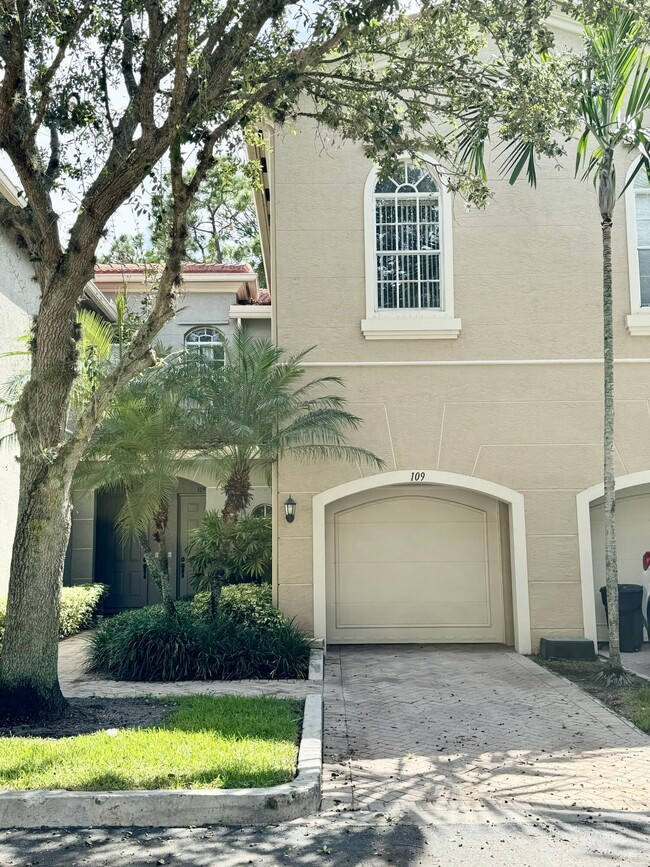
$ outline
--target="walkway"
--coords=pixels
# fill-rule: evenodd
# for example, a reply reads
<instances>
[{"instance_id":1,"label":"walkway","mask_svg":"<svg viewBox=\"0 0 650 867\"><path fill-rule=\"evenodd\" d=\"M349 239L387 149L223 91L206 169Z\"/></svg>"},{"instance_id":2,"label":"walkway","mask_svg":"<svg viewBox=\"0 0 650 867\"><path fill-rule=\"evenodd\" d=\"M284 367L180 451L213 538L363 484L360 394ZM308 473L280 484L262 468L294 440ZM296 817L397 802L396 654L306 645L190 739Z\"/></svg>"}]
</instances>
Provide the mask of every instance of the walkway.
<instances>
[{"instance_id":1,"label":"walkway","mask_svg":"<svg viewBox=\"0 0 650 867\"><path fill-rule=\"evenodd\" d=\"M90 633L83 633L59 642L59 678L63 694L69 698L110 697L122 698L146 695L160 697L200 694L213 695L272 696L282 698L303 698L308 694L320 692L322 685L320 681L290 680L201 681L192 680L169 683L147 683L99 679L85 672L86 654L86 643Z\"/></svg>"},{"instance_id":2,"label":"walkway","mask_svg":"<svg viewBox=\"0 0 650 867\"><path fill-rule=\"evenodd\" d=\"M436 812L440 821L451 821L461 813L465 822L528 815L527 809L544 816L580 811L643 810L650 807L650 738L572 685L518 654L490 647L465 649L424 646L331 648L325 666L325 730L324 809L395 811L412 815Z\"/></svg>"}]
</instances>

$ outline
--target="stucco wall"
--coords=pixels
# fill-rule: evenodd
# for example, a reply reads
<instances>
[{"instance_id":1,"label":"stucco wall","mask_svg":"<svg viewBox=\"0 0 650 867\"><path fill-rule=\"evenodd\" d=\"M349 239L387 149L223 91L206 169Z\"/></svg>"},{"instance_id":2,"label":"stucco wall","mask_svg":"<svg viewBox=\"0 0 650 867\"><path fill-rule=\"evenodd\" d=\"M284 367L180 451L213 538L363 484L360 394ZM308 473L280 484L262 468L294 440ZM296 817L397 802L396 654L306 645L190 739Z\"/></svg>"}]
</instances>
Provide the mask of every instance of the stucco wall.
<instances>
[{"instance_id":1,"label":"stucco wall","mask_svg":"<svg viewBox=\"0 0 650 867\"><path fill-rule=\"evenodd\" d=\"M31 317L37 312L39 295L38 287L34 279L33 269L26 255L16 249L0 230L0 257L2 264L0 271L0 354L25 350L25 344L17 343L18 338L28 333L31 325ZM18 449L12 441L5 441L0 444L0 596L6 595L7 589L18 498L19 470L17 459ZM0 357L0 386L4 384L28 365L25 357ZM0 437L11 431L8 423L0 425Z\"/></svg>"},{"instance_id":2,"label":"stucco wall","mask_svg":"<svg viewBox=\"0 0 650 867\"><path fill-rule=\"evenodd\" d=\"M366 420L355 440L381 455L388 469L438 469L487 479L523 493L525 497L532 636L534 644L542 634L583 634L575 494L602 479L602 366L588 360L601 356L600 238L599 219L592 185L574 179L570 154L563 169L543 164L535 192L522 183L513 188L492 172L493 199L484 211L467 210L462 200L453 203L455 314L463 323L457 340L365 340L359 325L365 314L364 222L363 189L371 167L355 144L333 145L323 150L323 139L308 122L295 135L278 132L272 145L276 337L281 346L293 351L315 344L310 373L343 375L351 409ZM311 500L313 495L359 476L359 468L333 464L307 466L283 460L278 468L277 509L290 493L299 504L295 523L277 522L276 594L280 605L309 629L312 625L312 555ZM617 364L617 474L650 468L650 366L638 363ZM624 207L620 204L614 232L615 332L618 359L650 357L650 338L629 336L624 317L630 312ZM394 362L422 362L421 366L397 366Z\"/></svg>"}]
</instances>

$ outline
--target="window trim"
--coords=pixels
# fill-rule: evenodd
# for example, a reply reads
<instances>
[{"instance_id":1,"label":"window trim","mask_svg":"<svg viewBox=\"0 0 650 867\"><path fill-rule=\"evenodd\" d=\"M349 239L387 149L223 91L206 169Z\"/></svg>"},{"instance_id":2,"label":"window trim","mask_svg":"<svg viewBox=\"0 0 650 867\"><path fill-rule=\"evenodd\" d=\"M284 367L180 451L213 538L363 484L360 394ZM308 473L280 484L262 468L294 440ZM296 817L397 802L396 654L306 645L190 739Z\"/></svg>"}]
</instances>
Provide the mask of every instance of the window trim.
<instances>
[{"instance_id":1,"label":"window trim","mask_svg":"<svg viewBox=\"0 0 650 867\"><path fill-rule=\"evenodd\" d=\"M634 185L630 184L625 193L625 208L628 262L628 272L630 299L630 313L626 318L627 330L631 336L650 336L650 306L641 307L641 285L638 252L637 226L636 219L636 195ZM626 176L627 184L640 160L640 156L632 162Z\"/></svg>"},{"instance_id":2,"label":"window trim","mask_svg":"<svg viewBox=\"0 0 650 867\"><path fill-rule=\"evenodd\" d=\"M442 309L376 310L377 283L376 272L375 205L374 200L375 187L379 176L378 165L373 165L366 179L364 190L365 297L365 317L361 322L361 330L365 339L452 339L457 337L461 329L461 320L454 317L453 246L451 226L453 215L453 201L451 195L429 163L423 154L421 159L439 187L440 227L440 293ZM411 162L407 157L399 162Z\"/></svg>"},{"instance_id":3,"label":"window trim","mask_svg":"<svg viewBox=\"0 0 650 867\"><path fill-rule=\"evenodd\" d=\"M255 505L251 511L251 517L260 517L267 518L272 517L273 511L272 504L268 503L259 503ZM266 515L255 515L256 512L261 509L270 510L270 514Z\"/></svg>"}]
</instances>

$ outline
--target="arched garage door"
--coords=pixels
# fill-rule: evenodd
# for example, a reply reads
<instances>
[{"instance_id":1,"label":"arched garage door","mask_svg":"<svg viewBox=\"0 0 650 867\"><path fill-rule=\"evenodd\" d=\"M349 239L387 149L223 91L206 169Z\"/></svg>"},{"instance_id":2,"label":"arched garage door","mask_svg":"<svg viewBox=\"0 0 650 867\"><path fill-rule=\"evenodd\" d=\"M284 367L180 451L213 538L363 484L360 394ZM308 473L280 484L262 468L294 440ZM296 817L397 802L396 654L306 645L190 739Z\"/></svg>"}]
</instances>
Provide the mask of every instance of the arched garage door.
<instances>
[{"instance_id":1,"label":"arched garage door","mask_svg":"<svg viewBox=\"0 0 650 867\"><path fill-rule=\"evenodd\" d=\"M484 642L511 643L511 595L507 573L507 528L501 526L499 501L486 496L454 488L406 486L395 486L351 496L330 505L326 511L327 587L327 640L332 643Z\"/></svg>"},{"instance_id":2,"label":"arched garage door","mask_svg":"<svg viewBox=\"0 0 650 867\"><path fill-rule=\"evenodd\" d=\"M645 588L643 610L645 615L647 594L650 587L650 573L643 570L643 554L650 549L650 485L642 485L616 493L616 526L619 582L639 584ZM605 583L604 505L601 498L592 505L590 512L594 586L596 610L597 637L599 641L607 641L608 637L605 611L599 590Z\"/></svg>"}]
</instances>

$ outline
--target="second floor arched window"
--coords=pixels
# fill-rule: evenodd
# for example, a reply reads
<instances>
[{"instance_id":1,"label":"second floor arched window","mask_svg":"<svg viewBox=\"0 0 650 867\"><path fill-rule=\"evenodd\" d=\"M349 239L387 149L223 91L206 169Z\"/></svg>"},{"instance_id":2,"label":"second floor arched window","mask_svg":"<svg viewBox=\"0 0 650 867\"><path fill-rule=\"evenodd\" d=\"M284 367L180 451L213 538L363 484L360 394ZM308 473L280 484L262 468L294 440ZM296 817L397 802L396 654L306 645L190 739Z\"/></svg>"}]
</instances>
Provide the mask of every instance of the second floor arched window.
<instances>
[{"instance_id":1,"label":"second floor arched window","mask_svg":"<svg viewBox=\"0 0 650 867\"><path fill-rule=\"evenodd\" d=\"M377 180L374 190L376 295L376 310L442 310L440 206L440 193L437 183L426 169L403 162L390 177Z\"/></svg>"},{"instance_id":2,"label":"second floor arched window","mask_svg":"<svg viewBox=\"0 0 650 867\"><path fill-rule=\"evenodd\" d=\"M224 341L223 334L216 328L212 326L202 326L190 330L185 336L184 342L186 350L198 353L203 357L223 362L224 360Z\"/></svg>"}]
</instances>

